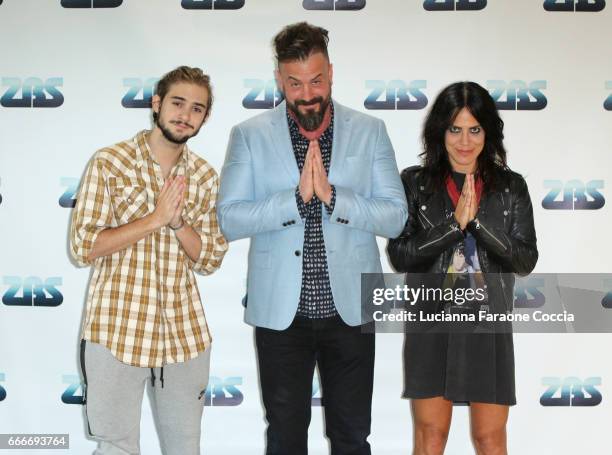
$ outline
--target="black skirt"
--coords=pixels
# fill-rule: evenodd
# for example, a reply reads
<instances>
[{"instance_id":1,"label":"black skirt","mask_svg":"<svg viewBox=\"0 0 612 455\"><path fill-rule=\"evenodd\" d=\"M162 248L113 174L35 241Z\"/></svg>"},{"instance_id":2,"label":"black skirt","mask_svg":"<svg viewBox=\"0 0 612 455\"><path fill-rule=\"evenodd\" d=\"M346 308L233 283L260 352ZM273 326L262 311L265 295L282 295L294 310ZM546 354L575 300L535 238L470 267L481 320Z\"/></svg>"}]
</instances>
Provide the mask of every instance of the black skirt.
<instances>
[{"instance_id":1,"label":"black skirt","mask_svg":"<svg viewBox=\"0 0 612 455\"><path fill-rule=\"evenodd\" d=\"M406 333L403 352L404 362L404 398L422 398L443 397L454 402L475 402L511 405L516 405L513 339L512 332L506 333Z\"/></svg>"}]
</instances>

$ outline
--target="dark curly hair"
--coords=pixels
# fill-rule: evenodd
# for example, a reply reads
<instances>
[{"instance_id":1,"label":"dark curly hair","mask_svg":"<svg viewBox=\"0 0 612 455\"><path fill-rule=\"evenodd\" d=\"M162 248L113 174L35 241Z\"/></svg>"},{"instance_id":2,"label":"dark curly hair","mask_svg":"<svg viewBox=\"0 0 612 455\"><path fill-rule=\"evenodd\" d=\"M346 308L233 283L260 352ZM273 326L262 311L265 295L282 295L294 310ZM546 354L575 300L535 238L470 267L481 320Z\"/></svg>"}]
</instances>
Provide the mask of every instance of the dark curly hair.
<instances>
[{"instance_id":1,"label":"dark curly hair","mask_svg":"<svg viewBox=\"0 0 612 455\"><path fill-rule=\"evenodd\" d=\"M509 169L507 165L507 153L503 145L504 133L503 135L504 122L500 117L494 101L487 90L475 82L466 81L453 83L442 90L435 100L425 121L422 138L424 151L420 155L425 172L429 179L430 184L437 188L443 187L447 177L452 171L445 145L445 133L463 108L467 108L483 129L485 133L485 143L484 148L477 160L477 171L483 181L485 190L497 188L506 182Z\"/></svg>"}]
</instances>

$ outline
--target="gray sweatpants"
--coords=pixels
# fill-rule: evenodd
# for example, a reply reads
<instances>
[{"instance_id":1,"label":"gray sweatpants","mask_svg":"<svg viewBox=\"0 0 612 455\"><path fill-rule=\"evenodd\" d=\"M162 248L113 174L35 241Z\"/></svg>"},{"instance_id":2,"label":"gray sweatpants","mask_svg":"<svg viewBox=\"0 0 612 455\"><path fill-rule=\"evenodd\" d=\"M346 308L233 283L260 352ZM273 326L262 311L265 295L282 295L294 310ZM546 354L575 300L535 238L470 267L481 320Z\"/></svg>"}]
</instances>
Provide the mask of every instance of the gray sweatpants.
<instances>
[{"instance_id":1,"label":"gray sweatpants","mask_svg":"<svg viewBox=\"0 0 612 455\"><path fill-rule=\"evenodd\" d=\"M200 455L201 420L204 402L204 392L208 382L210 358L210 347L195 358L182 363L164 365L163 370L163 388L160 368L151 369L131 366L118 361L107 348L95 343L83 341L81 363L86 386L86 411L90 434L100 442L93 455L140 455L140 419L143 395L145 387L151 390L151 401L163 455Z\"/></svg>"}]
</instances>

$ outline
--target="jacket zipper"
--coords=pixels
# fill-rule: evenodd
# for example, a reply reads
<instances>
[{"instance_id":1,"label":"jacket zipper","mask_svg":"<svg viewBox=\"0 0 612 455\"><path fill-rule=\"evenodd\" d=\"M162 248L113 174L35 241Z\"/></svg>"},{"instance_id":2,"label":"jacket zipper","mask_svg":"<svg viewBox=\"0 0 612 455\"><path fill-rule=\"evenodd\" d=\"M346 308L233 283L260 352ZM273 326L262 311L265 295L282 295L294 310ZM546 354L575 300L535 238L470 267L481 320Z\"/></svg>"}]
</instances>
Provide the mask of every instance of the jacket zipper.
<instances>
[{"instance_id":1,"label":"jacket zipper","mask_svg":"<svg viewBox=\"0 0 612 455\"><path fill-rule=\"evenodd\" d=\"M424 248L440 241L449 235L457 231L458 229L457 227L453 225L449 231L437 239L436 239L425 244L419 247L418 250L422 250Z\"/></svg>"},{"instance_id":2,"label":"jacket zipper","mask_svg":"<svg viewBox=\"0 0 612 455\"><path fill-rule=\"evenodd\" d=\"M483 225L482 226L477 218L474 220L476 223L476 229L481 229L481 228L491 237L497 242L501 245L504 251L508 248L496 237Z\"/></svg>"},{"instance_id":3,"label":"jacket zipper","mask_svg":"<svg viewBox=\"0 0 612 455\"><path fill-rule=\"evenodd\" d=\"M431 227L434 227L434 225L425 215L422 210L419 209L419 214L428 222Z\"/></svg>"}]
</instances>

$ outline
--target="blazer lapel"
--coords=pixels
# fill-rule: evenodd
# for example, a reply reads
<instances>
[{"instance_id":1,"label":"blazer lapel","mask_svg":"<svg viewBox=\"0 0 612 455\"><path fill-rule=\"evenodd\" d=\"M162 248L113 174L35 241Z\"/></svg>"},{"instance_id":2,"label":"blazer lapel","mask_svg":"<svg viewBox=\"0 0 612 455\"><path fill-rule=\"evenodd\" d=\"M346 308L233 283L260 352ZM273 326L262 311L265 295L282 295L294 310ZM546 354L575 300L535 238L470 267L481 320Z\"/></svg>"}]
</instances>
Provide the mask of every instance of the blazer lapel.
<instances>
[{"instance_id":1,"label":"blazer lapel","mask_svg":"<svg viewBox=\"0 0 612 455\"><path fill-rule=\"evenodd\" d=\"M286 115L286 105L284 101L272 111L272 117L270 123L270 129L269 133L272 140L274 150L279 161L282 162L288 173L291 178L293 184L297 185L299 181L299 171L292 145Z\"/></svg>"},{"instance_id":2,"label":"blazer lapel","mask_svg":"<svg viewBox=\"0 0 612 455\"><path fill-rule=\"evenodd\" d=\"M331 183L336 182L335 178L341 174L344 162L346 158L349 143L351 135L352 119L349 112L339 102L333 101L334 105L334 128L331 159L328 177Z\"/></svg>"}]
</instances>

